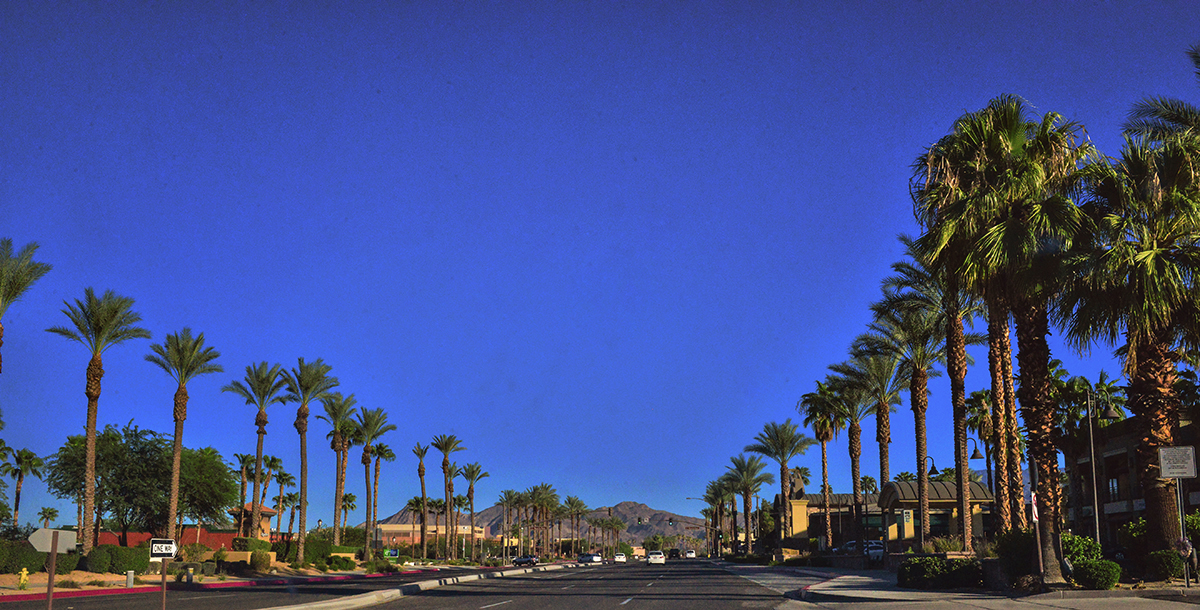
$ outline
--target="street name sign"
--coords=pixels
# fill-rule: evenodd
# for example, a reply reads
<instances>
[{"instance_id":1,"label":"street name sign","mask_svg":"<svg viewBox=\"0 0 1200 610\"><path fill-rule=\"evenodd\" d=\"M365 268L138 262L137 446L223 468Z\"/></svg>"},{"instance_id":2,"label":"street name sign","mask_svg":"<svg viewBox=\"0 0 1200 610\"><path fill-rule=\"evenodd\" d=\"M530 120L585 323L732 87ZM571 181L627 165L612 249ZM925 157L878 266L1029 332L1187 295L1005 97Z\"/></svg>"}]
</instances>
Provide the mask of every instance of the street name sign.
<instances>
[{"instance_id":1,"label":"street name sign","mask_svg":"<svg viewBox=\"0 0 1200 610\"><path fill-rule=\"evenodd\" d=\"M57 530L45 528L41 528L32 533L27 539L33 546L37 552L43 552L47 553L51 552L53 533L58 532L58 544L57 553L62 554L72 551L76 548L76 532L68 530Z\"/></svg>"},{"instance_id":2,"label":"street name sign","mask_svg":"<svg viewBox=\"0 0 1200 610\"><path fill-rule=\"evenodd\" d=\"M1194 446L1179 446L1177 447L1160 447L1158 451L1162 478L1196 478L1195 450Z\"/></svg>"},{"instance_id":3,"label":"street name sign","mask_svg":"<svg viewBox=\"0 0 1200 610\"><path fill-rule=\"evenodd\" d=\"M152 539L150 546L150 558L174 558L176 554L176 542L172 539Z\"/></svg>"}]
</instances>

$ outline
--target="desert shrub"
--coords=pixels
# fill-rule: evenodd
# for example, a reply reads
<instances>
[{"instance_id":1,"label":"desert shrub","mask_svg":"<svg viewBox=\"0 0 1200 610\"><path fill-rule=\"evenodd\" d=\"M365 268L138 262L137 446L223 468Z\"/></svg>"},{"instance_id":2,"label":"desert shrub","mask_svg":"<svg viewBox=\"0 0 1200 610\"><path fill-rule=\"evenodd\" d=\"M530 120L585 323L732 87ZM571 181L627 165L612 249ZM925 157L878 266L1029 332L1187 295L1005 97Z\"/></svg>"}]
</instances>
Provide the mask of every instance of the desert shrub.
<instances>
[{"instance_id":1,"label":"desert shrub","mask_svg":"<svg viewBox=\"0 0 1200 610\"><path fill-rule=\"evenodd\" d=\"M1146 580L1164 580L1182 577L1184 572L1184 560L1175 550L1162 550L1149 553L1146 558Z\"/></svg>"},{"instance_id":2,"label":"desert shrub","mask_svg":"<svg viewBox=\"0 0 1200 610\"><path fill-rule=\"evenodd\" d=\"M396 567L390 562L386 560L372 560L363 565L367 574L373 574L377 573L382 574L394 572L396 571Z\"/></svg>"},{"instance_id":3,"label":"desert shrub","mask_svg":"<svg viewBox=\"0 0 1200 610\"><path fill-rule=\"evenodd\" d=\"M131 570L138 574L144 573L148 570L150 562L148 549L142 548L113 547L111 551L112 561L109 567L109 571L113 573L122 574Z\"/></svg>"},{"instance_id":4,"label":"desert shrub","mask_svg":"<svg viewBox=\"0 0 1200 610\"><path fill-rule=\"evenodd\" d=\"M271 562L270 556L268 552L264 550L256 550L251 553L250 561L249 564L251 569L256 572L265 573L270 570Z\"/></svg>"},{"instance_id":5,"label":"desert shrub","mask_svg":"<svg viewBox=\"0 0 1200 610\"><path fill-rule=\"evenodd\" d=\"M940 580L934 584L940 588L980 588L982 584L982 564L975 558L956 558L946 560L946 572Z\"/></svg>"},{"instance_id":6,"label":"desert shrub","mask_svg":"<svg viewBox=\"0 0 1200 610\"><path fill-rule=\"evenodd\" d=\"M343 530L340 540L343 546L356 547L361 547L365 546L366 539L365 530L362 528L347 528ZM328 540L332 541L331 536Z\"/></svg>"},{"instance_id":7,"label":"desert shrub","mask_svg":"<svg viewBox=\"0 0 1200 610\"><path fill-rule=\"evenodd\" d=\"M925 589L934 588L935 582L939 580L947 570L947 563L944 559L937 557L915 557L903 560L898 569L897 582L898 586L905 588Z\"/></svg>"},{"instance_id":8,"label":"desert shrub","mask_svg":"<svg viewBox=\"0 0 1200 610\"><path fill-rule=\"evenodd\" d=\"M117 548L112 545L100 545L95 547L87 554L85 562L87 571L95 573L107 573L112 562L112 549Z\"/></svg>"},{"instance_id":9,"label":"desert shrub","mask_svg":"<svg viewBox=\"0 0 1200 610\"><path fill-rule=\"evenodd\" d=\"M276 553L276 557L278 561L289 563L296 562L296 557L298 549L298 545L292 542L284 541L278 541L271 544L270 550ZM312 542L306 541L306 546Z\"/></svg>"},{"instance_id":10,"label":"desert shrub","mask_svg":"<svg viewBox=\"0 0 1200 610\"><path fill-rule=\"evenodd\" d=\"M66 554L59 554L56 559L55 570L57 575L66 575L77 568L80 560L80 555L77 553L70 553ZM48 566L49 562L47 557L46 565Z\"/></svg>"},{"instance_id":11,"label":"desert shrub","mask_svg":"<svg viewBox=\"0 0 1200 610\"><path fill-rule=\"evenodd\" d=\"M70 589L77 589L81 587L80 583L76 581L69 579L64 579L56 582L55 586L59 588Z\"/></svg>"},{"instance_id":12,"label":"desert shrub","mask_svg":"<svg viewBox=\"0 0 1200 610\"><path fill-rule=\"evenodd\" d=\"M39 553L26 541L0 541L0 573L19 573L23 567L31 573L45 570L46 553Z\"/></svg>"},{"instance_id":13,"label":"desert shrub","mask_svg":"<svg viewBox=\"0 0 1200 610\"><path fill-rule=\"evenodd\" d=\"M305 548L303 562L310 564L314 563L318 560L323 560L331 554L332 543L328 539L319 538L315 539L305 539Z\"/></svg>"},{"instance_id":14,"label":"desert shrub","mask_svg":"<svg viewBox=\"0 0 1200 610\"><path fill-rule=\"evenodd\" d=\"M211 560L217 562L224 562L227 558L227 551L223 545L216 550L215 550Z\"/></svg>"},{"instance_id":15,"label":"desert shrub","mask_svg":"<svg viewBox=\"0 0 1200 610\"><path fill-rule=\"evenodd\" d=\"M234 551L239 551L243 552L260 550L267 551L271 551L271 544L267 541L255 538L239 537L233 539L232 545Z\"/></svg>"},{"instance_id":16,"label":"desert shrub","mask_svg":"<svg viewBox=\"0 0 1200 610\"><path fill-rule=\"evenodd\" d=\"M1068 532L1063 532L1060 537L1062 550L1064 557L1074 564L1082 560L1094 560L1101 559L1102 553L1100 544L1090 537L1075 535Z\"/></svg>"},{"instance_id":17,"label":"desert shrub","mask_svg":"<svg viewBox=\"0 0 1200 610\"><path fill-rule=\"evenodd\" d=\"M1078 584L1088 589L1101 590L1108 590L1113 588L1119 580L1121 575L1121 568L1115 562L1099 559L1082 559L1074 564L1073 580Z\"/></svg>"},{"instance_id":18,"label":"desert shrub","mask_svg":"<svg viewBox=\"0 0 1200 610\"><path fill-rule=\"evenodd\" d=\"M948 537L931 537L922 547L923 552L928 553L961 552L965 548L961 539L946 536Z\"/></svg>"},{"instance_id":19,"label":"desert shrub","mask_svg":"<svg viewBox=\"0 0 1200 610\"><path fill-rule=\"evenodd\" d=\"M203 554L213 550L209 547L201 543L195 543L184 546L182 550L183 560L189 562L196 562L200 561Z\"/></svg>"},{"instance_id":20,"label":"desert shrub","mask_svg":"<svg viewBox=\"0 0 1200 610\"><path fill-rule=\"evenodd\" d=\"M316 569L322 572L327 572L329 569L328 565L323 561L319 561L313 564L313 566Z\"/></svg>"},{"instance_id":21,"label":"desert shrub","mask_svg":"<svg viewBox=\"0 0 1200 610\"><path fill-rule=\"evenodd\" d=\"M342 545L335 546L331 545L331 553L356 553L361 551L363 547L357 547Z\"/></svg>"},{"instance_id":22,"label":"desert shrub","mask_svg":"<svg viewBox=\"0 0 1200 610\"><path fill-rule=\"evenodd\" d=\"M347 571L354 570L357 566L356 562L352 559L340 556L329 556L327 563L329 568L338 571Z\"/></svg>"},{"instance_id":23,"label":"desert shrub","mask_svg":"<svg viewBox=\"0 0 1200 610\"><path fill-rule=\"evenodd\" d=\"M89 586L103 587L107 587L108 583L105 581L97 579L93 579L84 583Z\"/></svg>"},{"instance_id":24,"label":"desert shrub","mask_svg":"<svg viewBox=\"0 0 1200 610\"><path fill-rule=\"evenodd\" d=\"M1014 581L1020 577L1032 573L1036 560L1037 551L1035 533L1031 530L1023 530L1011 529L997 535L994 548L1004 570L1008 577Z\"/></svg>"}]
</instances>

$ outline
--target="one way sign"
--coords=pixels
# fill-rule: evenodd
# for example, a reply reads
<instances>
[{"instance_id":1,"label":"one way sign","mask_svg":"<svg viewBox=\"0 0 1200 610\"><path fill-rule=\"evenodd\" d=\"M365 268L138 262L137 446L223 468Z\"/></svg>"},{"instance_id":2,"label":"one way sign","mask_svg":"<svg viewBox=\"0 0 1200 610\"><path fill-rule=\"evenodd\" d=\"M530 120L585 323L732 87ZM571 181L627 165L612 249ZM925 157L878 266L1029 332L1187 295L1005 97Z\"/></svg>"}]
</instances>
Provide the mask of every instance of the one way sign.
<instances>
[{"instance_id":1,"label":"one way sign","mask_svg":"<svg viewBox=\"0 0 1200 610\"><path fill-rule=\"evenodd\" d=\"M176 542L172 539L152 539L150 547L150 558L174 558L176 554Z\"/></svg>"}]
</instances>

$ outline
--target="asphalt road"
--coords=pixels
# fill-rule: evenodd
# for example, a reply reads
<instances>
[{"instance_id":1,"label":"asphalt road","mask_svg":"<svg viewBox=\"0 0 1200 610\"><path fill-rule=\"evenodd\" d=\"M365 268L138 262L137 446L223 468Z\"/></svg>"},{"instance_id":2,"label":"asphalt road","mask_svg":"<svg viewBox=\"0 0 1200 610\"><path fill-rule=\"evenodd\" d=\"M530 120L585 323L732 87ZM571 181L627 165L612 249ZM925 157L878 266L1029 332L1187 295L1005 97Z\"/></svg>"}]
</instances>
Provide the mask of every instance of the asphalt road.
<instances>
[{"instance_id":1,"label":"asphalt road","mask_svg":"<svg viewBox=\"0 0 1200 610\"><path fill-rule=\"evenodd\" d=\"M380 609L437 610L536 610L570 608L574 610L600 609L613 610L631 610L651 607L662 610L703 608L708 609L774 608L784 601L780 594L730 574L706 561L680 560L652 566L641 563L591 566L476 581L438 588L375 607Z\"/></svg>"},{"instance_id":2,"label":"asphalt road","mask_svg":"<svg viewBox=\"0 0 1200 610\"><path fill-rule=\"evenodd\" d=\"M462 574L464 570L451 568L414 574L398 574L386 577L290 585L265 585L189 591L167 591L167 610L251 610L321 601L397 587L404 584ZM68 598L54 598L54 610L162 610L161 591L150 593L137 593ZM46 610L46 600L21 602L7 602L0 605L3 610Z\"/></svg>"}]
</instances>

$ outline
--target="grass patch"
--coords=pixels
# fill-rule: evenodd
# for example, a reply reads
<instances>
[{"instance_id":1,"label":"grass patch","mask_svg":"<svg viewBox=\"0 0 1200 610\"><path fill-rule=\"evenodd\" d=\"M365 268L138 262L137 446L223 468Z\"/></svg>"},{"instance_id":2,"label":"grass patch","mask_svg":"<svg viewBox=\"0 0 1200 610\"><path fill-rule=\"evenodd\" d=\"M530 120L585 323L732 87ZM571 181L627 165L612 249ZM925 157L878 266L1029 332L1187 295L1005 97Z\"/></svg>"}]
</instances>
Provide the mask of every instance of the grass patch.
<instances>
[{"instance_id":1,"label":"grass patch","mask_svg":"<svg viewBox=\"0 0 1200 610\"><path fill-rule=\"evenodd\" d=\"M108 586L108 582L101 580L95 579L87 582L86 584L89 586L104 587Z\"/></svg>"},{"instance_id":2,"label":"grass patch","mask_svg":"<svg viewBox=\"0 0 1200 610\"><path fill-rule=\"evenodd\" d=\"M76 581L69 579L64 579L56 582L56 587L60 588L69 589L77 589L81 587L80 583Z\"/></svg>"}]
</instances>

